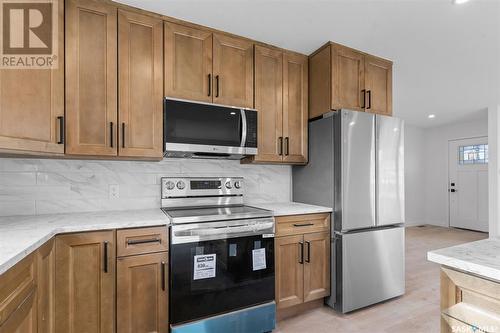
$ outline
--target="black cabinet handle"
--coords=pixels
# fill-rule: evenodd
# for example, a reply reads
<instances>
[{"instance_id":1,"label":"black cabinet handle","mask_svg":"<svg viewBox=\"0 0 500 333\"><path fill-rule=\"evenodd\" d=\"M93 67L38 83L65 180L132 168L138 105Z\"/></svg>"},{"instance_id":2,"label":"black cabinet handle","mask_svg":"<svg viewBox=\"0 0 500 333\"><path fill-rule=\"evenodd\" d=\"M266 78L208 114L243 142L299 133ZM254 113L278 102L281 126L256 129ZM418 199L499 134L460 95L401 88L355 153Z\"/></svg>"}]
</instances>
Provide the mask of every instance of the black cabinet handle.
<instances>
[{"instance_id":1,"label":"black cabinet handle","mask_svg":"<svg viewBox=\"0 0 500 333\"><path fill-rule=\"evenodd\" d=\"M279 156L282 156L283 154L283 137L279 137L278 140L278 152Z\"/></svg>"},{"instance_id":2,"label":"black cabinet handle","mask_svg":"<svg viewBox=\"0 0 500 333\"><path fill-rule=\"evenodd\" d=\"M108 273L108 241L106 241L103 243L104 249L104 266L104 273Z\"/></svg>"},{"instance_id":3,"label":"black cabinet handle","mask_svg":"<svg viewBox=\"0 0 500 333\"><path fill-rule=\"evenodd\" d=\"M114 148L114 126L113 122L110 122L110 147Z\"/></svg>"},{"instance_id":4,"label":"black cabinet handle","mask_svg":"<svg viewBox=\"0 0 500 333\"><path fill-rule=\"evenodd\" d=\"M310 242L308 241L306 241L307 251L307 257L305 261L308 263L310 263Z\"/></svg>"},{"instance_id":5,"label":"black cabinet handle","mask_svg":"<svg viewBox=\"0 0 500 333\"><path fill-rule=\"evenodd\" d=\"M285 156L288 156L289 154L289 137L286 137L285 140Z\"/></svg>"},{"instance_id":6,"label":"black cabinet handle","mask_svg":"<svg viewBox=\"0 0 500 333\"><path fill-rule=\"evenodd\" d=\"M302 242L297 243L299 244L300 255L299 259L299 263L302 264L304 263L304 243Z\"/></svg>"},{"instance_id":7,"label":"black cabinet handle","mask_svg":"<svg viewBox=\"0 0 500 333\"><path fill-rule=\"evenodd\" d=\"M161 264L161 280L162 290L165 291L166 289L166 263L162 261Z\"/></svg>"},{"instance_id":8,"label":"black cabinet handle","mask_svg":"<svg viewBox=\"0 0 500 333\"><path fill-rule=\"evenodd\" d=\"M65 138L65 129L64 116L58 116L57 119L59 122L59 142L58 140L57 144L64 144Z\"/></svg>"},{"instance_id":9,"label":"black cabinet handle","mask_svg":"<svg viewBox=\"0 0 500 333\"><path fill-rule=\"evenodd\" d=\"M215 80L216 78L216 93L215 97L218 98L219 96L219 75L216 75Z\"/></svg>"},{"instance_id":10,"label":"black cabinet handle","mask_svg":"<svg viewBox=\"0 0 500 333\"><path fill-rule=\"evenodd\" d=\"M157 238L154 239L147 239L131 240L127 240L127 245L148 244L146 243L160 243L161 245L161 239Z\"/></svg>"},{"instance_id":11,"label":"black cabinet handle","mask_svg":"<svg viewBox=\"0 0 500 333\"><path fill-rule=\"evenodd\" d=\"M126 126L124 122L122 122L122 148L125 148L125 126Z\"/></svg>"},{"instance_id":12,"label":"black cabinet handle","mask_svg":"<svg viewBox=\"0 0 500 333\"><path fill-rule=\"evenodd\" d=\"M368 104L367 109L371 109L371 99L372 93L371 95L371 90L369 90L367 91L368 97Z\"/></svg>"},{"instance_id":13,"label":"black cabinet handle","mask_svg":"<svg viewBox=\"0 0 500 333\"><path fill-rule=\"evenodd\" d=\"M293 224L294 227L302 227L311 226L315 224L313 223L304 223L302 224Z\"/></svg>"},{"instance_id":14,"label":"black cabinet handle","mask_svg":"<svg viewBox=\"0 0 500 333\"><path fill-rule=\"evenodd\" d=\"M212 83L211 74L208 74L208 96L211 96L211 89Z\"/></svg>"},{"instance_id":15,"label":"black cabinet handle","mask_svg":"<svg viewBox=\"0 0 500 333\"><path fill-rule=\"evenodd\" d=\"M364 89L362 90L361 91L363 98L363 105L360 107L364 109L366 106L366 90Z\"/></svg>"}]
</instances>

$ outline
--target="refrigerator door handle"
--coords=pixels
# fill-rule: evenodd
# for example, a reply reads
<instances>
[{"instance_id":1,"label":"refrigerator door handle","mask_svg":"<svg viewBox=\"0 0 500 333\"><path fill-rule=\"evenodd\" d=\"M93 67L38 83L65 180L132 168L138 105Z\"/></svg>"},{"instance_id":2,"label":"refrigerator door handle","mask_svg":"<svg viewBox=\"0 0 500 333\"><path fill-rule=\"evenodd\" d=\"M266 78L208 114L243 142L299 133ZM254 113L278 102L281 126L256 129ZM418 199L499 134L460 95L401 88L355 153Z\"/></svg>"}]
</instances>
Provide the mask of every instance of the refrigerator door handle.
<instances>
[{"instance_id":1,"label":"refrigerator door handle","mask_svg":"<svg viewBox=\"0 0 500 333\"><path fill-rule=\"evenodd\" d=\"M335 303L337 302L336 297L336 288L337 284L336 277L336 273L337 265L336 267L337 259L336 257L337 255L336 247L337 243L337 235L333 234L331 241L331 257L332 257L330 261L331 267L330 271L331 275L330 280L331 280L330 293L330 303L334 304Z\"/></svg>"}]
</instances>

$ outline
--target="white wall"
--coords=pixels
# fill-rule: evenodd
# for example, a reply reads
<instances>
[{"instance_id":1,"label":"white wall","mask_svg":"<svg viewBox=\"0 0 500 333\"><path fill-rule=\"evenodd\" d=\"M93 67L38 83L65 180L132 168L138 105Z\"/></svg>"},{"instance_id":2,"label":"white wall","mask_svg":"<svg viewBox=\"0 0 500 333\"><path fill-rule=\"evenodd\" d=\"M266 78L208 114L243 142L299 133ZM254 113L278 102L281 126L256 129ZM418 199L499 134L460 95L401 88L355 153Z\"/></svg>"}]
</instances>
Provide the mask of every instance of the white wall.
<instances>
[{"instance_id":1,"label":"white wall","mask_svg":"<svg viewBox=\"0 0 500 333\"><path fill-rule=\"evenodd\" d=\"M424 198L425 182L424 161L421 157L425 155L424 134L424 129L415 126L407 125L405 127L405 207L406 219L405 224L408 226L426 224L425 219L425 202Z\"/></svg>"},{"instance_id":2,"label":"white wall","mask_svg":"<svg viewBox=\"0 0 500 333\"><path fill-rule=\"evenodd\" d=\"M500 119L499 115L500 109L500 104L499 106L489 107L488 110L488 125L489 147L489 224L489 233L490 237L500 237L500 223L498 206L500 208L500 184L499 186L500 178L499 176L500 172L499 160L500 148Z\"/></svg>"},{"instance_id":3,"label":"white wall","mask_svg":"<svg viewBox=\"0 0 500 333\"><path fill-rule=\"evenodd\" d=\"M470 138L484 136L488 136L488 119L485 113L480 119L443 126L426 129L424 133L425 138L425 153L422 157L425 161L425 172L426 176L424 197L425 199L426 214L425 218L428 224L443 226L449 226L448 211L448 141L455 139Z\"/></svg>"},{"instance_id":4,"label":"white wall","mask_svg":"<svg viewBox=\"0 0 500 333\"><path fill-rule=\"evenodd\" d=\"M160 177L168 176L244 176L246 181L246 199L247 203L266 202L282 202L291 200L291 167L276 165L240 165L239 161L166 159L160 162L59 160L55 159L26 159L0 158L0 216L91 211L156 208L160 207ZM119 199L110 199L109 194L109 184L118 184L120 195Z\"/></svg>"}]
</instances>

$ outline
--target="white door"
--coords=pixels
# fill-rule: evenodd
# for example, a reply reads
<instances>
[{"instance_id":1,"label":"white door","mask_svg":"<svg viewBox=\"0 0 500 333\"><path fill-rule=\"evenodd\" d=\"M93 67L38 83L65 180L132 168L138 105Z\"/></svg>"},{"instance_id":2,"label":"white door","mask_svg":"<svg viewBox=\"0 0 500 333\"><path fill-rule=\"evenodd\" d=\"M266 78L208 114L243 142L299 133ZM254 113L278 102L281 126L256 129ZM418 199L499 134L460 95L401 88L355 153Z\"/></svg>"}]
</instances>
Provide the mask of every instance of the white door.
<instances>
[{"instance_id":1,"label":"white door","mask_svg":"<svg viewBox=\"0 0 500 333\"><path fill-rule=\"evenodd\" d=\"M455 140L449 142L449 182L448 186L449 192L450 226L467 229L488 232L488 137L481 137L479 138Z\"/></svg>"}]
</instances>

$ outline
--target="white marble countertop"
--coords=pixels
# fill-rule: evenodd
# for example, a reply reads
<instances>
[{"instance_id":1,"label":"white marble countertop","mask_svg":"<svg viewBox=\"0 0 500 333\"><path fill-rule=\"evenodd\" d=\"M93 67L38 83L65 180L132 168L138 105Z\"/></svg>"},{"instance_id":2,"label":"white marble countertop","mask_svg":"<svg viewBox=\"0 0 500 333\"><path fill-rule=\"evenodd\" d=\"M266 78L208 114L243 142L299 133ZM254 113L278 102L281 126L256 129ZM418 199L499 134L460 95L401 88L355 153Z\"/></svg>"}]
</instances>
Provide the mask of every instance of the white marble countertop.
<instances>
[{"instance_id":1,"label":"white marble countertop","mask_svg":"<svg viewBox=\"0 0 500 333\"><path fill-rule=\"evenodd\" d=\"M62 214L58 214L31 216L22 216L0 217L0 274L3 273L46 242L55 235L61 233L90 231L149 226L159 226L168 224L168 220L165 214L159 209L149 209L145 210L115 211L107 211L83 213Z\"/></svg>"},{"instance_id":2,"label":"white marble countertop","mask_svg":"<svg viewBox=\"0 0 500 333\"><path fill-rule=\"evenodd\" d=\"M306 214L323 213L332 213L332 208L325 207L306 204L294 202L282 202L280 203L269 203L253 204L249 204L249 206L265 209L273 211L275 216L298 215Z\"/></svg>"},{"instance_id":3,"label":"white marble countertop","mask_svg":"<svg viewBox=\"0 0 500 333\"><path fill-rule=\"evenodd\" d=\"M428 252L427 255L428 260L433 262L490 279L500 281L500 239L486 239Z\"/></svg>"}]
</instances>

